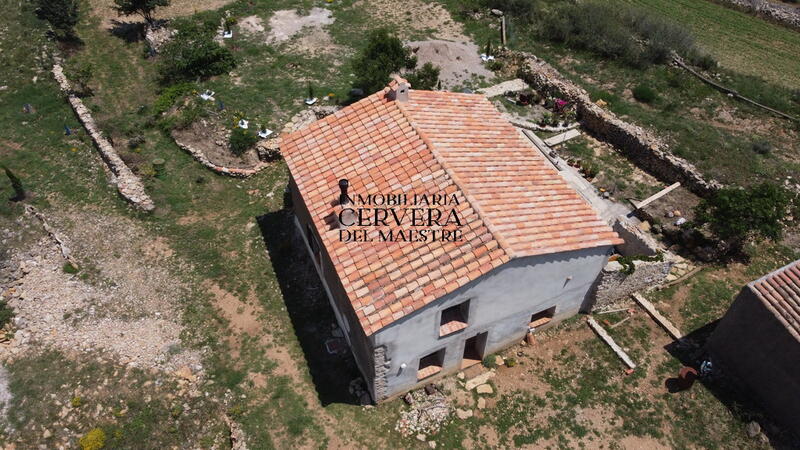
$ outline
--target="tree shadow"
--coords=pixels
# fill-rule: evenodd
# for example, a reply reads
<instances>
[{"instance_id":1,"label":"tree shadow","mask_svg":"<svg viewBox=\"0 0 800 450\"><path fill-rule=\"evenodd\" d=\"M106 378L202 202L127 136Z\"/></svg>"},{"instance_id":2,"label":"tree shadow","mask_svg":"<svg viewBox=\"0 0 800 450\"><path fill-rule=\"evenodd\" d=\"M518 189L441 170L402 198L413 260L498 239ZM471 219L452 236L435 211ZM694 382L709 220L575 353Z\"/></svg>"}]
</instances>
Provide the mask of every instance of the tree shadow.
<instances>
[{"instance_id":1,"label":"tree shadow","mask_svg":"<svg viewBox=\"0 0 800 450\"><path fill-rule=\"evenodd\" d=\"M761 430L768 439L771 446L777 449L793 449L800 448L800 437L780 424L776 422L752 396L732 379L716 367L710 375L697 378L697 382L701 383L718 400L728 409L735 418L744 424L754 421L761 425ZM699 373L702 362L711 359L706 350L706 343L718 324L719 320L715 320L693 331L682 338L663 347L685 366L695 368ZM681 382L680 378L669 378L665 384L670 393L676 393L687 389Z\"/></svg>"},{"instance_id":2,"label":"tree shadow","mask_svg":"<svg viewBox=\"0 0 800 450\"><path fill-rule=\"evenodd\" d=\"M108 29L112 35L128 43L135 43L141 41L145 38L145 22L134 22L120 21L115 19L111 21L112 26Z\"/></svg>"},{"instance_id":3,"label":"tree shadow","mask_svg":"<svg viewBox=\"0 0 800 450\"><path fill-rule=\"evenodd\" d=\"M326 406L332 403L359 404L358 400L349 391L351 380L362 378L353 356L343 339L338 339L331 334L336 326L335 315L303 240L294 223L292 210L283 209L260 216L256 218L267 250L294 330L302 349L321 404ZM341 352L334 354L329 353L325 343L332 345L345 344Z\"/></svg>"}]
</instances>

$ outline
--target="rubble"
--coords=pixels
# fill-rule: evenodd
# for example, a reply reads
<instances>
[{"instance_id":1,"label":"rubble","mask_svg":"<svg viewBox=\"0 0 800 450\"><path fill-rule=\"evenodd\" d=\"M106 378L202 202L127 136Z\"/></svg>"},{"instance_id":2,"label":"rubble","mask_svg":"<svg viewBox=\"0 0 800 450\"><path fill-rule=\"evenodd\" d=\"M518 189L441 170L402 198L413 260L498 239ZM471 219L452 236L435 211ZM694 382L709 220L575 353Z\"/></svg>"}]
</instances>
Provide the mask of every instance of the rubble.
<instances>
[{"instance_id":1,"label":"rubble","mask_svg":"<svg viewBox=\"0 0 800 450\"><path fill-rule=\"evenodd\" d=\"M451 408L446 397L440 391L430 395L425 394L421 389L410 393L413 399L413 404L407 409L400 413L400 418L397 423L395 429L404 436L411 436L416 434L418 439L424 442L427 434L436 433L450 416Z\"/></svg>"}]
</instances>

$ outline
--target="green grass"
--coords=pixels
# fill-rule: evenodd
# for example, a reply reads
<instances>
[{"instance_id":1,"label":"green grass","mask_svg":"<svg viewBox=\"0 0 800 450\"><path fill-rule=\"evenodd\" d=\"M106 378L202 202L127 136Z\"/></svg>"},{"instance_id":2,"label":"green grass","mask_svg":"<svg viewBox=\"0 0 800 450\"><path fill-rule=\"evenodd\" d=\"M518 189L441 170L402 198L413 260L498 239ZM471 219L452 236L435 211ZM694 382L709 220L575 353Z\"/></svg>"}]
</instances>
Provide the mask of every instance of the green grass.
<instances>
[{"instance_id":1,"label":"green grass","mask_svg":"<svg viewBox=\"0 0 800 450\"><path fill-rule=\"evenodd\" d=\"M797 50L800 46L800 34L793 30L769 22L749 14L725 7L712 1L686 0L613 0L619 3L625 3L663 15L689 27L696 37L697 42L715 57L724 68L747 75L761 77L770 82L800 90L800 60L797 56Z\"/></svg>"}]
</instances>

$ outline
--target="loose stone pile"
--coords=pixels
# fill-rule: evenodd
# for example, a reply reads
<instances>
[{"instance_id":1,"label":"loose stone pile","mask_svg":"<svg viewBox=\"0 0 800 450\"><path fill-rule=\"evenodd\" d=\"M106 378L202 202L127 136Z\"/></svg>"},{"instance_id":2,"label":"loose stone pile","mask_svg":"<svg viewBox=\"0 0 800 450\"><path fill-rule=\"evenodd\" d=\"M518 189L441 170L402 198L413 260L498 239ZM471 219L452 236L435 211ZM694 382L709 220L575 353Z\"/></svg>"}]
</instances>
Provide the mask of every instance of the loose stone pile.
<instances>
[{"instance_id":1,"label":"loose stone pile","mask_svg":"<svg viewBox=\"0 0 800 450\"><path fill-rule=\"evenodd\" d=\"M434 433L447 421L451 414L451 408L446 397L441 393L437 391L431 394L426 394L424 390L419 390L409 393L411 403L410 408L402 412L396 426L396 430L404 436L410 436L416 434L423 435Z\"/></svg>"}]
</instances>

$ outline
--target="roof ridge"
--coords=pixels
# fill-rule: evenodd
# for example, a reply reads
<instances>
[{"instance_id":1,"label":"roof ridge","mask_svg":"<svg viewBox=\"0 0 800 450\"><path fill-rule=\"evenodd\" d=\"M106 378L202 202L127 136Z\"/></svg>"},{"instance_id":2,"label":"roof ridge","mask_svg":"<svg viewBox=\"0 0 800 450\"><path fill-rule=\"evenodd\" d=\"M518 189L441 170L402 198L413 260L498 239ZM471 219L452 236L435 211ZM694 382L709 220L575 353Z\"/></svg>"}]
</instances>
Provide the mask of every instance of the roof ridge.
<instances>
[{"instance_id":1,"label":"roof ridge","mask_svg":"<svg viewBox=\"0 0 800 450\"><path fill-rule=\"evenodd\" d=\"M510 259L515 257L515 252L493 223L488 218L482 209L479 202L464 187L464 185L446 161L446 158L442 157L428 137L426 133L421 130L403 106L401 102L395 102L395 106L399 109L404 118L408 121L415 133L420 137L431 152L434 158L442 167L470 204L473 209L481 219L500 247Z\"/></svg>"}]
</instances>

